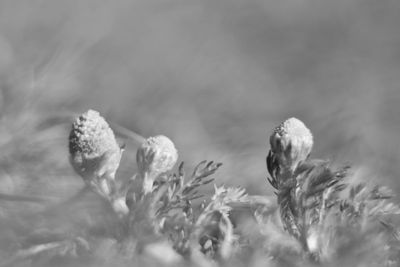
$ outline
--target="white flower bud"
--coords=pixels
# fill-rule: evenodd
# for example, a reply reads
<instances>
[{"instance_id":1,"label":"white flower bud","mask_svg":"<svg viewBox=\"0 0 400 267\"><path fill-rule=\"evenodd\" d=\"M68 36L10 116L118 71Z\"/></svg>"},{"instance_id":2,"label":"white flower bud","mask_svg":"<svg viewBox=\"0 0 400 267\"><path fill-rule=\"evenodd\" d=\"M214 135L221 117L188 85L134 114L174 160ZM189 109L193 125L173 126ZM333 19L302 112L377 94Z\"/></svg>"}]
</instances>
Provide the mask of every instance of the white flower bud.
<instances>
[{"instance_id":1,"label":"white flower bud","mask_svg":"<svg viewBox=\"0 0 400 267\"><path fill-rule=\"evenodd\" d=\"M270 137L271 152L275 155L281 168L283 168L293 172L301 162L305 161L309 155L312 149L313 143L313 137L311 131L307 128L303 122L295 118L290 118L280 124L274 131Z\"/></svg>"},{"instance_id":2,"label":"white flower bud","mask_svg":"<svg viewBox=\"0 0 400 267\"><path fill-rule=\"evenodd\" d=\"M71 164L77 173L83 178L85 182L92 185L95 184L104 194L108 195L110 190L109 185L107 181L113 180L120 163L122 151L115 138L113 131L105 120L97 111L90 110L79 116L72 125L72 128L69 137L69 144L70 160Z\"/></svg>"},{"instance_id":3,"label":"white flower bud","mask_svg":"<svg viewBox=\"0 0 400 267\"><path fill-rule=\"evenodd\" d=\"M153 137L150 137L144 141L137 151L137 163L139 174L143 179L143 190L146 194L152 191L153 185L154 180L160 175L171 170L174 166L178 158L178 153L173 143L168 137L161 135Z\"/></svg>"}]
</instances>

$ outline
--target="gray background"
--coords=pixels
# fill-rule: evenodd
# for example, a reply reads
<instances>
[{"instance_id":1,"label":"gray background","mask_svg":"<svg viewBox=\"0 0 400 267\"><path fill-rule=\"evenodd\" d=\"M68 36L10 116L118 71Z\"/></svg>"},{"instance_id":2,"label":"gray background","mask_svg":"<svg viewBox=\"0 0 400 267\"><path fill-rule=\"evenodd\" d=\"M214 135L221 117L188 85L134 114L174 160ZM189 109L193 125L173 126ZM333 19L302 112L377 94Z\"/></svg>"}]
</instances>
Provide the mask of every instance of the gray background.
<instances>
[{"instance_id":1,"label":"gray background","mask_svg":"<svg viewBox=\"0 0 400 267\"><path fill-rule=\"evenodd\" d=\"M191 166L204 158L225 162L216 182L245 186L250 192L265 193L272 191L266 182L265 156L269 147L268 138L271 129L284 119L294 116L304 121L314 133L315 147L312 156L331 159L336 163L350 162L363 168L368 177L381 180L399 191L400 129L400 15L400 1L344 0L328 1L298 0L263 1L259 0L167 0L107 1L1 0L0 5L0 70L3 105L9 110L30 111L42 117L60 113L80 113L90 108L99 110L107 119L147 136L163 133L175 141L181 156ZM60 152L53 154L66 164L66 130L57 137ZM128 142L128 158L125 166L134 168L133 157L136 146Z\"/></svg>"}]
</instances>

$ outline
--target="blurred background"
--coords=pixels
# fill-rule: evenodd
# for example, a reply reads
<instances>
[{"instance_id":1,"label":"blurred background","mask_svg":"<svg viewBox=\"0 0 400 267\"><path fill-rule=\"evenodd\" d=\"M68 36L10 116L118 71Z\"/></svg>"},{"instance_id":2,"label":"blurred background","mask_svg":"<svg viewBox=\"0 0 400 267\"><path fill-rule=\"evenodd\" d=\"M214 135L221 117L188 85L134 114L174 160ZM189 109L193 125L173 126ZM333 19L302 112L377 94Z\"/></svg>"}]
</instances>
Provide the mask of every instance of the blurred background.
<instances>
[{"instance_id":1,"label":"blurred background","mask_svg":"<svg viewBox=\"0 0 400 267\"><path fill-rule=\"evenodd\" d=\"M175 142L182 159L191 167L204 158L225 163L215 178L218 184L242 185L251 193L270 194L272 190L266 181L265 157L269 148L268 139L272 129L284 119L294 116L304 121L314 134L315 142L313 157L330 159L337 164L351 163L362 168L371 178L380 180L400 193L400 141L400 28L400 2L396 0L338 0L334 1L292 0L271 1L267 0L119 0L112 1L84 0L56 1L52 0L0 0L0 75L2 192L16 192L15 179L35 179L41 182L34 185L26 182L32 192L51 191L61 183L54 183L54 177L75 177L77 186L83 184L68 165L67 138L72 117L90 108L98 110L108 120L144 136L165 134ZM122 175L134 174L134 155L138 143L121 138L128 146Z\"/></svg>"}]
</instances>

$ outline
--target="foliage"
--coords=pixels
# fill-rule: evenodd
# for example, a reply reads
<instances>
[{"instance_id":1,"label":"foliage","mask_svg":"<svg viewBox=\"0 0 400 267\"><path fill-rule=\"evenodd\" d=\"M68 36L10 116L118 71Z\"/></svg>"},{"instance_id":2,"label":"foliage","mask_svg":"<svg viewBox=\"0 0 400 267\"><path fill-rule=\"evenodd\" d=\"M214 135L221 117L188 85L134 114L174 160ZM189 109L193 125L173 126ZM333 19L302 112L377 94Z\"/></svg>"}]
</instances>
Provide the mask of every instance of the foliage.
<instances>
[{"instance_id":1,"label":"foliage","mask_svg":"<svg viewBox=\"0 0 400 267\"><path fill-rule=\"evenodd\" d=\"M113 190L99 192L87 185L75 195L55 198L55 194L39 195L18 185L16 191L0 194L1 214L1 238L7 241L8 247L0 247L1 266L171 266L269 266L398 266L400 258L400 242L397 216L400 212L399 206L392 201L392 194L386 187L354 181L350 167L333 168L328 161L310 159L296 160L296 166L286 170L271 150L267 157L267 168L270 174L269 182L276 191L275 201L268 196L249 195L243 188L215 185L215 178L222 164L211 161L201 161L188 176L182 161L175 172L169 167L161 172L159 168L153 184L149 188L140 172L131 177L118 176L108 180ZM3 151L22 156L11 148L18 142L25 145L34 141L41 122L31 121L31 139L19 135L2 145ZM44 164L53 164L50 150L36 150L43 156ZM50 130L67 132L66 127L48 126ZM152 164L158 151L156 146L152 156L144 164ZM291 150L286 156L285 163L290 162L290 155L299 155ZM103 176L94 171L95 181L101 181ZM7 159L3 154L1 161L6 171ZM37 166L27 160L25 168ZM214 184L214 193L210 193L210 184ZM57 164L61 169L65 167L66 162ZM151 168L143 167L151 174ZM69 176L65 180L75 179ZM295 149L289 145L287 149ZM41 168L38 172L45 173Z\"/></svg>"}]
</instances>

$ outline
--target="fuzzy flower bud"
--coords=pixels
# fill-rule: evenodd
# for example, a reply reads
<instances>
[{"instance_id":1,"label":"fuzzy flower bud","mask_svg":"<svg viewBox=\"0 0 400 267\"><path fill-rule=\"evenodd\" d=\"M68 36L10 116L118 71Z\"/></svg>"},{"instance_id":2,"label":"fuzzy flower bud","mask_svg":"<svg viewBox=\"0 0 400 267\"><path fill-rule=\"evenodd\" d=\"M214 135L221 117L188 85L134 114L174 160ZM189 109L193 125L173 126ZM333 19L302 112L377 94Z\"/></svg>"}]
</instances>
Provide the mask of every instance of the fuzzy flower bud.
<instances>
[{"instance_id":1,"label":"fuzzy flower bud","mask_svg":"<svg viewBox=\"0 0 400 267\"><path fill-rule=\"evenodd\" d=\"M296 169L299 164L300 163L307 159L312 149L313 143L313 137L311 131L307 128L303 122L295 118L290 118L281 123L274 131L270 137L270 141L271 151L276 157L281 168L288 170L292 172Z\"/></svg>"},{"instance_id":2,"label":"fuzzy flower bud","mask_svg":"<svg viewBox=\"0 0 400 267\"><path fill-rule=\"evenodd\" d=\"M148 193L152 192L153 184L154 180L160 175L171 170L174 166L178 158L178 153L173 143L167 136L159 135L154 137L150 137L144 141L137 151L137 163L139 174L143 179L143 189L144 193Z\"/></svg>"},{"instance_id":3,"label":"fuzzy flower bud","mask_svg":"<svg viewBox=\"0 0 400 267\"><path fill-rule=\"evenodd\" d=\"M92 110L88 110L77 118L74 122L69 137L69 144L70 160L71 164L77 173L83 178L85 182L91 185L95 185L103 194L110 195L110 186L108 183L110 180L114 180L121 158L122 151L115 138L113 131L103 117L96 111Z\"/></svg>"}]
</instances>

